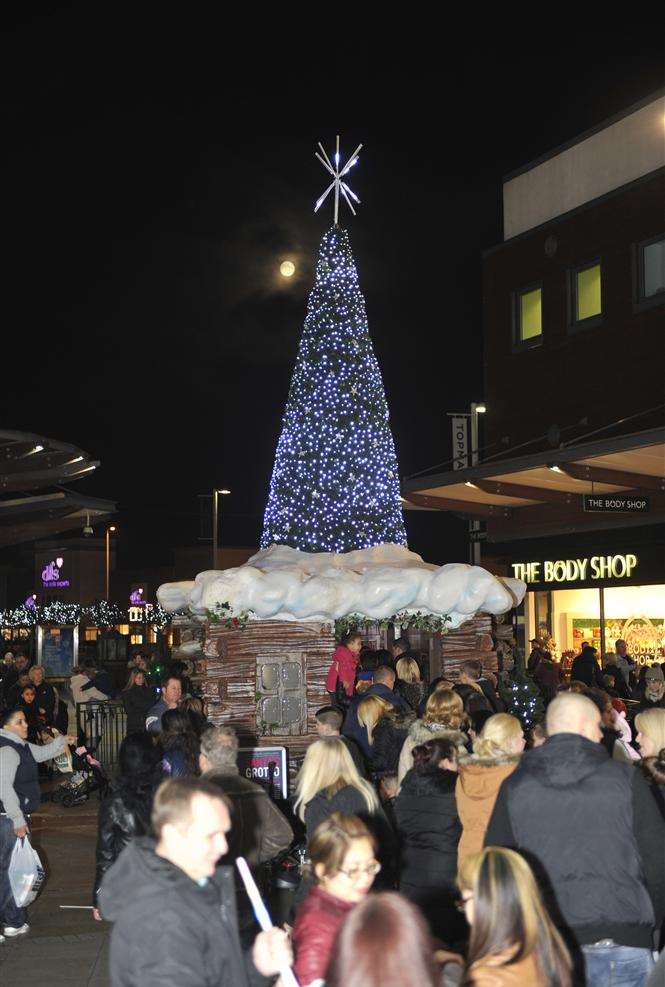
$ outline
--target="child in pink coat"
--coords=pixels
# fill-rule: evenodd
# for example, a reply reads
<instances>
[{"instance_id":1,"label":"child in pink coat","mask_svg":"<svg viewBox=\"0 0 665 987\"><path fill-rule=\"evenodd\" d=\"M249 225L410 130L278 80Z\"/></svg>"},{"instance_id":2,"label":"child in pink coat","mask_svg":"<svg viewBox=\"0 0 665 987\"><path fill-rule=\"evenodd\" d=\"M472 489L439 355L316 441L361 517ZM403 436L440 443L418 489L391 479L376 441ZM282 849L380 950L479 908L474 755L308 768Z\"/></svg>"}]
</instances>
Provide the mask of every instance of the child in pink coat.
<instances>
[{"instance_id":1,"label":"child in pink coat","mask_svg":"<svg viewBox=\"0 0 665 987\"><path fill-rule=\"evenodd\" d=\"M335 649L329 671L326 680L326 689L334 697L339 679L348 698L353 696L358 658L362 645L362 636L357 632L351 632L345 636L341 644Z\"/></svg>"}]
</instances>

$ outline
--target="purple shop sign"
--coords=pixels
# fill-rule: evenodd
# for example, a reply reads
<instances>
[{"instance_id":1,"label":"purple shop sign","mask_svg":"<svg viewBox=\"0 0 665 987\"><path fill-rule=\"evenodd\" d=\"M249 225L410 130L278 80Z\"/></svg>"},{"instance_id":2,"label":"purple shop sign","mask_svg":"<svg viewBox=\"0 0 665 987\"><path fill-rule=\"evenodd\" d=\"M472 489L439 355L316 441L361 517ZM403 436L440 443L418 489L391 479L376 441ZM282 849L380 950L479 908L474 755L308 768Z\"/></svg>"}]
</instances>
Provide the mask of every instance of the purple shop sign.
<instances>
[{"instance_id":1,"label":"purple shop sign","mask_svg":"<svg viewBox=\"0 0 665 987\"><path fill-rule=\"evenodd\" d=\"M41 573L42 583L45 588L65 588L70 586L70 580L61 578L62 570L64 563L64 559L59 557L54 560L47 563Z\"/></svg>"},{"instance_id":2,"label":"purple shop sign","mask_svg":"<svg viewBox=\"0 0 665 987\"><path fill-rule=\"evenodd\" d=\"M143 597L143 588L138 588L130 593L130 604L135 605L145 605L146 601Z\"/></svg>"}]
</instances>

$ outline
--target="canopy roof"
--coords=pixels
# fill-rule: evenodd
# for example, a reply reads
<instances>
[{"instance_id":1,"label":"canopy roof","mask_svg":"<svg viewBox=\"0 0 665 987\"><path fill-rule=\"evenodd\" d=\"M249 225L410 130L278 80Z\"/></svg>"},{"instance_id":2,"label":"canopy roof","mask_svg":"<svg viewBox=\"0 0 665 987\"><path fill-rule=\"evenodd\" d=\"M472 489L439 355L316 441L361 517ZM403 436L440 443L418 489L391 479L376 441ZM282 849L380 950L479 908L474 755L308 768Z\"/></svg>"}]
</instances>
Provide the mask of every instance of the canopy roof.
<instances>
[{"instance_id":1,"label":"canopy roof","mask_svg":"<svg viewBox=\"0 0 665 987\"><path fill-rule=\"evenodd\" d=\"M476 466L402 481L403 505L406 509L443 510L476 520L486 519L488 541L502 541L558 533L651 523L665 520L665 427L600 441L565 447L521 457L489 460ZM649 499L649 514L609 514L584 512L583 494L610 494L619 492Z\"/></svg>"},{"instance_id":2,"label":"canopy roof","mask_svg":"<svg viewBox=\"0 0 665 987\"><path fill-rule=\"evenodd\" d=\"M74 445L31 433L0 430L0 547L58 534L84 525L88 516L91 520L112 514L117 509L114 502L79 494L61 487L64 481L83 478L99 467L99 461L91 460L89 455Z\"/></svg>"}]
</instances>

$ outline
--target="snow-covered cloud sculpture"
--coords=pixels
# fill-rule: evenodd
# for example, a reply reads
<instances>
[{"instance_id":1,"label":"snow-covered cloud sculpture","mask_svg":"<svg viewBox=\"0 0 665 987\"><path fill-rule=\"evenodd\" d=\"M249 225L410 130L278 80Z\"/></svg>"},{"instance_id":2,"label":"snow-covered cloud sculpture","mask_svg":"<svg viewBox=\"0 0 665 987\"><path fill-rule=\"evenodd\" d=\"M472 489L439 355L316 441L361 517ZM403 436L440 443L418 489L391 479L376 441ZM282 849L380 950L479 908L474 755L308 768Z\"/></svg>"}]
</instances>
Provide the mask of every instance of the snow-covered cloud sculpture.
<instances>
[{"instance_id":1,"label":"snow-covered cloud sculpture","mask_svg":"<svg viewBox=\"0 0 665 987\"><path fill-rule=\"evenodd\" d=\"M515 578L498 578L481 567L458 563L437 566L425 563L420 556L399 545L387 544L343 554L302 552L286 546L273 545L250 558L244 565L221 571L203 571L195 580L163 584L156 593L160 604L167 612L187 607L200 615L220 604L228 603L235 614L250 610L253 619L272 619L306 621L330 621L352 614L362 614L375 620L406 612L419 612L436 616L449 615L451 627L456 627L480 611L496 615L506 612L522 600L526 591L525 583Z\"/></svg>"}]
</instances>

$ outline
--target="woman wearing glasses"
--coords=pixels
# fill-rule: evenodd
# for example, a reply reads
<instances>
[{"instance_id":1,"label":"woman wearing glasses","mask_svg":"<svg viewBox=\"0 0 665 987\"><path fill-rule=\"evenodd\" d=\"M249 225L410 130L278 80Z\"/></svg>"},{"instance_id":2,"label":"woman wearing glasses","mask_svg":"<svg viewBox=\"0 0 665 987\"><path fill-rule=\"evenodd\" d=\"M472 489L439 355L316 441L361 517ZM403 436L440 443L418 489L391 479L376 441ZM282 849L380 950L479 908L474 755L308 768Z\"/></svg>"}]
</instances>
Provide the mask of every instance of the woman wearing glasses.
<instances>
[{"instance_id":1,"label":"woman wearing glasses","mask_svg":"<svg viewBox=\"0 0 665 987\"><path fill-rule=\"evenodd\" d=\"M375 858L376 842L368 828L358 817L334 812L317 827L309 843L310 876L314 883L298 912L293 932L293 943L295 955L294 971L300 984L304 987L324 980L336 935L349 912L363 899L370 889L380 866Z\"/></svg>"}]
</instances>

